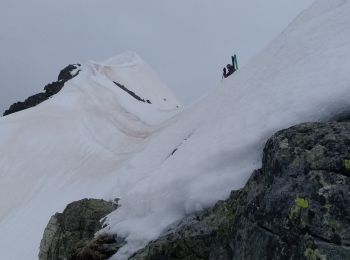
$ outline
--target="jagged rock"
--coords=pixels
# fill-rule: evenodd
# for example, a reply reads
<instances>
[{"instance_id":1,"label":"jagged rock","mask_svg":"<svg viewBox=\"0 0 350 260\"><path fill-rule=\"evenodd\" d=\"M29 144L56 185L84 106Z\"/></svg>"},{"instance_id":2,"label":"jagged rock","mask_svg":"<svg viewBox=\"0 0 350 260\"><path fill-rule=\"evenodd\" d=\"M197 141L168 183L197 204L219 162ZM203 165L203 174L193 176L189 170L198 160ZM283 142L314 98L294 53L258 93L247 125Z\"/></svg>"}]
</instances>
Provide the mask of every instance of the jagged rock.
<instances>
[{"instance_id":1,"label":"jagged rock","mask_svg":"<svg viewBox=\"0 0 350 260\"><path fill-rule=\"evenodd\" d=\"M94 239L95 233L102 228L102 223L99 221L118 207L115 203L94 199L84 199L79 201L69 204L62 213L56 213L50 220L46 228L40 245L39 260L62 260L66 259L70 260L89 259L106 259L115 253L122 242L112 236L103 235Z\"/></svg>"},{"instance_id":2,"label":"jagged rock","mask_svg":"<svg viewBox=\"0 0 350 260\"><path fill-rule=\"evenodd\" d=\"M43 102L52 96L58 93L63 87L66 82L79 74L80 70L79 71L80 64L73 64L66 67L59 73L58 80L49 84L44 87L45 92L42 92L29 97L25 101L21 102L17 102L11 105L9 109L4 112L3 115L4 116L35 106Z\"/></svg>"},{"instance_id":3,"label":"jagged rock","mask_svg":"<svg viewBox=\"0 0 350 260\"><path fill-rule=\"evenodd\" d=\"M71 64L67 66L62 70L61 71L58 76L58 81L65 81L65 82L73 78L78 74L80 70L79 69L81 66L81 64Z\"/></svg>"},{"instance_id":4,"label":"jagged rock","mask_svg":"<svg viewBox=\"0 0 350 260\"><path fill-rule=\"evenodd\" d=\"M140 260L210 259L214 260L243 259L257 260L286 259L306 259L310 260L325 259L350 259L350 123L345 121L340 123L305 123L279 132L269 139L264 149L263 164L262 169L255 171L246 185L243 189L232 193L229 199L217 203L214 207L203 212L187 218L172 228L163 236L135 254L129 259Z\"/></svg>"}]
</instances>

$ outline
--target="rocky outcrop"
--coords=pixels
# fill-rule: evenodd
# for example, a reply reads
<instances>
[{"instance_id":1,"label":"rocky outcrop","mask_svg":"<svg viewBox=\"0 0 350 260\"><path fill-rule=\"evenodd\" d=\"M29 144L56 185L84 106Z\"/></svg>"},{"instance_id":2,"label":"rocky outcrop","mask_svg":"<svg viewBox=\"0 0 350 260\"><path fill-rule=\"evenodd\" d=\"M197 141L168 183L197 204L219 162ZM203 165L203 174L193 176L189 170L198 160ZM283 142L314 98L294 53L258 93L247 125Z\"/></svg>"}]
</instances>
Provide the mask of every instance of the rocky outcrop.
<instances>
[{"instance_id":1,"label":"rocky outcrop","mask_svg":"<svg viewBox=\"0 0 350 260\"><path fill-rule=\"evenodd\" d=\"M189 217L179 223L163 236L135 254L131 259L138 260L210 259L215 260L238 259L262 260L279 259L306 259L310 260L325 259L350 259L350 122L340 123L306 123L276 133L267 143L264 150L263 163L262 169L255 171L246 185L242 190L232 192L230 198L201 213Z\"/></svg>"},{"instance_id":2,"label":"rocky outcrop","mask_svg":"<svg viewBox=\"0 0 350 260\"><path fill-rule=\"evenodd\" d=\"M132 256L133 260L197 260L204 259L217 260L246 259L253 260L296 259L319 260L332 259L337 260L350 259L350 122L334 122L332 123L307 123L295 126L277 133L268 140L264 149L263 168L255 171L244 188L233 192L227 200L218 202L214 207L188 217L170 228L167 233ZM73 203L67 207L63 214L57 214L51 218L42 242L40 259L106 259L112 255L123 245L123 241L113 236L105 235L93 239L93 235L100 227L98 220L112 210L114 206L105 202L100 202L108 208L91 221L83 220L91 214L86 212L86 204L92 204L84 201L82 205Z\"/></svg>"},{"instance_id":3,"label":"rocky outcrop","mask_svg":"<svg viewBox=\"0 0 350 260\"><path fill-rule=\"evenodd\" d=\"M94 199L85 199L69 204L62 213L56 213L50 220L46 228L40 245L39 260L65 260L63 259L73 260L106 259L115 253L121 245L122 241L118 241L114 236L104 235L95 238L94 234L103 227L100 220L118 207L115 203Z\"/></svg>"},{"instance_id":4,"label":"rocky outcrop","mask_svg":"<svg viewBox=\"0 0 350 260\"><path fill-rule=\"evenodd\" d=\"M17 102L11 105L10 108L3 113L4 116L35 106L43 102L52 96L58 93L63 87L66 82L71 79L78 75L80 71L79 69L81 65L79 64L73 64L66 67L59 73L58 80L47 85L44 88L45 91L34 95L29 97L23 102Z\"/></svg>"}]
</instances>

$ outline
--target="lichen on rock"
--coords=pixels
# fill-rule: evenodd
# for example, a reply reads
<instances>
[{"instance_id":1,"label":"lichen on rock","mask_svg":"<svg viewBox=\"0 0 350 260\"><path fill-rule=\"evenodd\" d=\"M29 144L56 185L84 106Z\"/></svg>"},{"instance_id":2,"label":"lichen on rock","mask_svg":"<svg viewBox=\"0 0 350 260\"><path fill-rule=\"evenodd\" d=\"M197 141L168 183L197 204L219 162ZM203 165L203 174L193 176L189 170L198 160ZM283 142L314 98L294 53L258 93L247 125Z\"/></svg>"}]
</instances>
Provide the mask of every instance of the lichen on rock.
<instances>
[{"instance_id":1,"label":"lichen on rock","mask_svg":"<svg viewBox=\"0 0 350 260\"><path fill-rule=\"evenodd\" d=\"M298 196L295 200L295 204L299 207L305 209L307 209L309 206L308 200L304 198L299 198Z\"/></svg>"}]
</instances>

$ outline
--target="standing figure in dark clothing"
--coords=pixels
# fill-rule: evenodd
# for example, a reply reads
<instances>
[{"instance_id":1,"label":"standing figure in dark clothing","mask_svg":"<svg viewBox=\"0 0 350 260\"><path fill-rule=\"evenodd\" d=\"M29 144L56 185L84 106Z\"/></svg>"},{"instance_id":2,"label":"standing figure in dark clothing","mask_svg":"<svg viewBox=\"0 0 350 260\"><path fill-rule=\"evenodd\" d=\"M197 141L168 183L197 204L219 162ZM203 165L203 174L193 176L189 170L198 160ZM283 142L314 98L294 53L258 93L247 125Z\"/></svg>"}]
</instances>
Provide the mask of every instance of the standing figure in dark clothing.
<instances>
[{"instance_id":1,"label":"standing figure in dark clothing","mask_svg":"<svg viewBox=\"0 0 350 260\"><path fill-rule=\"evenodd\" d=\"M227 64L226 68L223 68L223 78L226 78L231 75L237 70L238 70L238 67L236 55L235 55L233 56L232 57L232 64Z\"/></svg>"},{"instance_id":2,"label":"standing figure in dark clothing","mask_svg":"<svg viewBox=\"0 0 350 260\"><path fill-rule=\"evenodd\" d=\"M224 66L223 71L223 77L226 78L231 75L235 72L235 69L233 65L229 64L227 64L226 69Z\"/></svg>"}]
</instances>

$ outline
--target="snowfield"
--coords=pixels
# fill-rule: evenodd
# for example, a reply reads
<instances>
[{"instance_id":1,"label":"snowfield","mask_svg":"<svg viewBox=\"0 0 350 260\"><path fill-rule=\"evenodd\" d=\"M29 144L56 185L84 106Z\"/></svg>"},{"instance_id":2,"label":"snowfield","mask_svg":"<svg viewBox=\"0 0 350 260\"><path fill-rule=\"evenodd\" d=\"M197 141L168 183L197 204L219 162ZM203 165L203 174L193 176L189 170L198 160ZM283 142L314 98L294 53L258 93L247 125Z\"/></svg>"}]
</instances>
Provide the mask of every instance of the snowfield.
<instances>
[{"instance_id":1,"label":"snowfield","mask_svg":"<svg viewBox=\"0 0 350 260\"><path fill-rule=\"evenodd\" d=\"M167 227L189 214L212 205L218 200L227 198L231 190L242 188L253 170L261 166L262 149L268 137L278 130L306 121L327 120L342 113L350 113L350 0L319 0L302 14L275 40L259 55L246 66L227 79L213 92L185 110L171 92L143 60L133 53L123 54L101 63L91 62L83 66L79 75L67 83L60 93L38 106L0 119L0 259L37 259L39 243L45 227L51 215L62 210L70 202L87 197L109 199L120 198L121 207L109 215L107 227L102 232L115 232L126 238L127 244L111 259L126 259L134 252L162 234Z\"/></svg>"}]
</instances>

